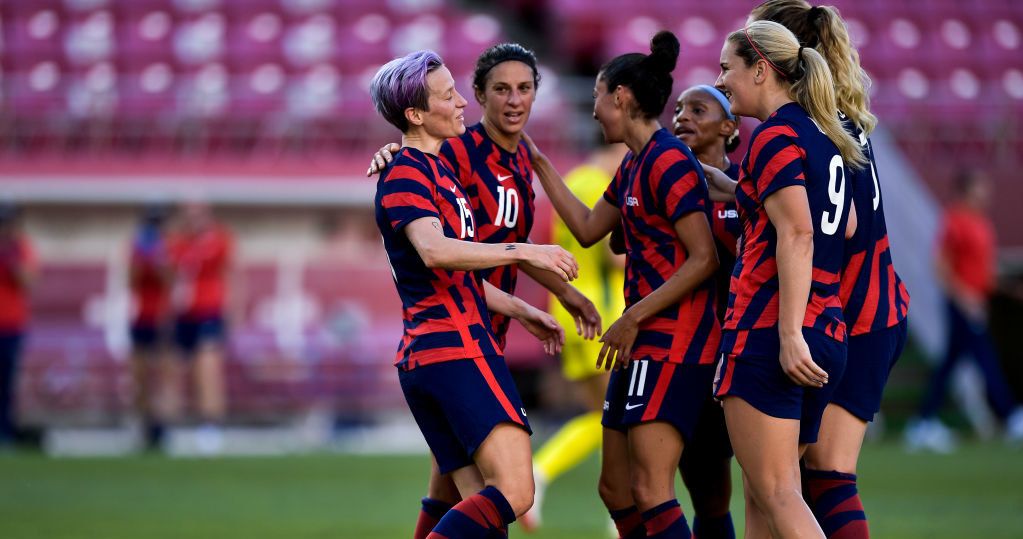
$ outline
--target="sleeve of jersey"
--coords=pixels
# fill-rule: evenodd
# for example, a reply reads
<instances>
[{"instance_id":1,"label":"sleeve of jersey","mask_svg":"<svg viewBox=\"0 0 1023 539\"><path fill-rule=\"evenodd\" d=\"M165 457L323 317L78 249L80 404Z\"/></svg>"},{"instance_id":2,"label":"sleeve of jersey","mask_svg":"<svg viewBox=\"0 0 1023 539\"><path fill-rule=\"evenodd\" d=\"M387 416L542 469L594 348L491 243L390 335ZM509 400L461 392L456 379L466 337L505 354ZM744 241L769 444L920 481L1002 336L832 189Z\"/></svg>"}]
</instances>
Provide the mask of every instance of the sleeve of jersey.
<instances>
[{"instance_id":1,"label":"sleeve of jersey","mask_svg":"<svg viewBox=\"0 0 1023 539\"><path fill-rule=\"evenodd\" d=\"M426 217L433 217L440 218L440 213L434 201L433 190L433 182L420 170L412 166L399 164L390 170L387 177L381 187L383 195L380 201L393 228L396 232L413 221Z\"/></svg>"},{"instance_id":2,"label":"sleeve of jersey","mask_svg":"<svg viewBox=\"0 0 1023 539\"><path fill-rule=\"evenodd\" d=\"M612 180L604 192L603 197L607 202L616 207L620 208L621 206L618 196L620 189L620 185L622 177L622 172L626 161L624 161L617 170Z\"/></svg>"},{"instance_id":3,"label":"sleeve of jersey","mask_svg":"<svg viewBox=\"0 0 1023 539\"><path fill-rule=\"evenodd\" d=\"M655 196L655 202L668 220L673 223L686 214L695 211L705 211L709 192L705 180L701 180L700 175L683 153L675 149L670 149L657 157L650 170L650 183Z\"/></svg>"},{"instance_id":4,"label":"sleeve of jersey","mask_svg":"<svg viewBox=\"0 0 1023 539\"><path fill-rule=\"evenodd\" d=\"M752 175L761 201L782 188L798 185L805 187L805 179L803 171L803 160L806 154L804 150L796 144L797 134L787 125L775 125L764 130L753 140L750 152L750 163L752 163Z\"/></svg>"}]
</instances>

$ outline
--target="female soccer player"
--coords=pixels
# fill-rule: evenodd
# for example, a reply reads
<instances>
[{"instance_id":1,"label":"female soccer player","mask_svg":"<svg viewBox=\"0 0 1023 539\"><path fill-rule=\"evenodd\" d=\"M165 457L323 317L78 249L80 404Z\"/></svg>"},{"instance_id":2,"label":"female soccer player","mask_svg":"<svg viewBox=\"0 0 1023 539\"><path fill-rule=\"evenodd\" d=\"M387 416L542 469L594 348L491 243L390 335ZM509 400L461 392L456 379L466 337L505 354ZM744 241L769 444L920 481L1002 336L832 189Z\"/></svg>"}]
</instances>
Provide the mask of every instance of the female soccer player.
<instances>
[{"instance_id":1,"label":"female soccer player","mask_svg":"<svg viewBox=\"0 0 1023 539\"><path fill-rule=\"evenodd\" d=\"M605 402L602 470L599 491L622 537L690 537L690 531L675 496L673 481L685 443L690 441L713 378L713 360L721 329L714 313L713 274L718 265L710 224L707 188L702 171L689 148L659 124L657 120L670 96L673 70L677 62L679 43L671 32L661 32L653 37L650 55L634 53L616 57L601 68L594 87L594 113L608 142L624 142L630 149L603 197L590 209L571 193L544 155L533 150L534 167L555 208L581 245L588 246L603 238L619 223L623 224L626 252L625 313L605 331L597 362L608 368L619 363L611 376Z\"/></svg>"},{"instance_id":2,"label":"female soccer player","mask_svg":"<svg viewBox=\"0 0 1023 539\"><path fill-rule=\"evenodd\" d=\"M533 171L528 148L520 136L529 117L540 79L534 53L517 44L505 43L488 48L478 59L473 78L475 97L483 109L483 119L459 136L448 139L441 146L439 156L453 171L466 192L477 224L476 240L486 243L529 242L535 211L532 181ZM515 294L518 267L554 294L575 320L577 333L590 340L601 333L601 319L593 303L573 287L550 272L527 265L493 266L481 272L482 277L506 293ZM433 467L428 496L424 500L415 539L420 539L444 513L459 500L453 485L440 479L438 471ZM504 349L510 319L499 313L491 313L491 322L500 347ZM381 149L375 156L367 173L371 175L384 167L398 147L393 143Z\"/></svg>"},{"instance_id":3,"label":"female soccer player","mask_svg":"<svg viewBox=\"0 0 1023 539\"><path fill-rule=\"evenodd\" d=\"M840 294L849 333L846 371L823 415L818 442L809 446L805 454L805 480L812 509L828 537L869 537L869 531L856 486L856 466L867 424L880 409L881 396L890 371L900 354L906 338L909 296L893 266L888 240L881 193L869 138L878 119L869 111L868 77L859 64L859 55L851 44L846 27L835 7L814 7L802 0L771 0L755 8L749 16L754 20L769 20L780 23L792 31L803 45L816 48L826 60L833 77L838 108L845 128L860 144L870 163L869 167L850 171L849 185L852 189L857 225L854 235L845 243Z\"/></svg>"},{"instance_id":4,"label":"female soccer player","mask_svg":"<svg viewBox=\"0 0 1023 539\"><path fill-rule=\"evenodd\" d=\"M550 271L569 281L578 271L574 258L560 247L518 243L502 244L475 244L476 224L465 192L455 176L437 155L445 139L464 133L463 112L466 101L455 91L453 78L438 56L430 51L420 51L385 64L371 81L371 95L378 113L403 132L402 147L378 181L375 213L403 305L404 336L398 350L396 364L402 389L441 474L450 474L463 499L438 522L428 537L482 538L503 529L531 506L533 493L528 423L496 340L484 313L489 308L518 320L543 342L548 353L557 352L564 334L553 318L479 279L474 270L522 262Z\"/></svg>"},{"instance_id":5,"label":"female soccer player","mask_svg":"<svg viewBox=\"0 0 1023 539\"><path fill-rule=\"evenodd\" d=\"M778 23L759 21L728 35L721 54L721 72L715 84L729 96L731 113L761 119L742 164L736 197L743 226L743 248L733 276L721 345L722 356L715 392L722 400L731 443L743 471L746 502L746 537L823 537L823 533L800 494L798 459L805 444L815 442L821 417L845 364L845 326L839 294L839 274L851 199L845 176L845 166L862 167L867 162L858 143L844 130L836 115L833 81L824 58L812 48L801 47L793 34Z\"/></svg>"},{"instance_id":6,"label":"female soccer player","mask_svg":"<svg viewBox=\"0 0 1023 539\"><path fill-rule=\"evenodd\" d=\"M680 467L681 474L694 506L693 534L703 539L734 538L734 528L729 510L731 494L731 460L732 452L721 407L710 402L704 405L696 432L684 451ZM738 180L739 165L730 161L727 155L740 145L738 126L739 118L730 112L727 98L717 89L708 85L699 85L687 89L680 94L676 102L673 126L674 134L688 146L699 161L723 171L731 180ZM723 322L731 274L735 264L737 244L741 229L733 194L728 202L713 202L711 226L715 239L720 266L716 275L717 314L719 322ZM714 397L708 391L708 401Z\"/></svg>"}]
</instances>

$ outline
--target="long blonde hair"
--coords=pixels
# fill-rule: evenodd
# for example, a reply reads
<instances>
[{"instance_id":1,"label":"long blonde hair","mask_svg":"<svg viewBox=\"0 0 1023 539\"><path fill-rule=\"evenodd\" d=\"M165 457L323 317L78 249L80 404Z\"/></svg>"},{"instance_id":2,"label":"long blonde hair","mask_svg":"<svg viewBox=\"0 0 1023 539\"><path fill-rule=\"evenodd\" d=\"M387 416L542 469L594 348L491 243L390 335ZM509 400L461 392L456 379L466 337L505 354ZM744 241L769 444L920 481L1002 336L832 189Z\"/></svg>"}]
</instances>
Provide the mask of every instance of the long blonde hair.
<instances>
[{"instance_id":1,"label":"long blonde hair","mask_svg":"<svg viewBox=\"0 0 1023 539\"><path fill-rule=\"evenodd\" d=\"M752 10L750 14L751 19L773 21L783 25L795 34L802 45L815 48L824 56L834 80L838 108L848 116L868 137L877 124L877 118L869 110L870 102L868 90L871 84L870 78L861 66L858 52L852 45L847 28L837 8L833 6L813 6L804 0L768 0Z\"/></svg>"},{"instance_id":2,"label":"long blonde hair","mask_svg":"<svg viewBox=\"0 0 1023 539\"><path fill-rule=\"evenodd\" d=\"M747 28L733 32L726 38L735 46L736 54L749 66L753 66L759 59L764 59L776 73L781 84L789 87L790 96L801 105L824 133L837 147L847 165L856 168L863 168L868 162L859 143L844 129L839 120L832 76L824 57L813 48L801 47L793 33L780 24L769 21L758 21L750 24Z\"/></svg>"}]
</instances>

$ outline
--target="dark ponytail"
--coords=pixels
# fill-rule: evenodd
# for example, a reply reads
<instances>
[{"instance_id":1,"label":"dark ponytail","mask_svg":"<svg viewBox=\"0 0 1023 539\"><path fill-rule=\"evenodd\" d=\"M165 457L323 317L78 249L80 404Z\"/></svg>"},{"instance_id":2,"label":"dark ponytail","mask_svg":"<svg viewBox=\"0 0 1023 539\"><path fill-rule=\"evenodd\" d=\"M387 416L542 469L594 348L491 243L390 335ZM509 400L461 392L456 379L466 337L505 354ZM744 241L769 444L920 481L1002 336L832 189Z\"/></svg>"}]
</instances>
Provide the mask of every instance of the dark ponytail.
<instances>
[{"instance_id":1,"label":"dark ponytail","mask_svg":"<svg viewBox=\"0 0 1023 539\"><path fill-rule=\"evenodd\" d=\"M660 31L651 40L651 53L647 55L636 53L630 53L618 56L607 63L601 68L599 78L606 83L609 92L620 86L628 87L632 92L642 116L648 119L659 117L672 94L673 79L671 73L677 64L680 48L677 38L670 31Z\"/></svg>"}]
</instances>

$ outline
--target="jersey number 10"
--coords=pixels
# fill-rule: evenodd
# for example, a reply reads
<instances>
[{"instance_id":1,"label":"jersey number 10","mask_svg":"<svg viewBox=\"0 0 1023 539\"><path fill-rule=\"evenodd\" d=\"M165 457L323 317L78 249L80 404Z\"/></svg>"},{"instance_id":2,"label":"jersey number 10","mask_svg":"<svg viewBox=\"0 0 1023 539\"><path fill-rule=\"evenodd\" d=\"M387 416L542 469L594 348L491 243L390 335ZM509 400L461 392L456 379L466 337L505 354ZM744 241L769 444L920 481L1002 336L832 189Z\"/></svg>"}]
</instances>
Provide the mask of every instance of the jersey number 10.
<instances>
[{"instance_id":1,"label":"jersey number 10","mask_svg":"<svg viewBox=\"0 0 1023 539\"><path fill-rule=\"evenodd\" d=\"M505 189L504 186L497 186L498 198L498 208L494 220L494 226L501 226L503 218L504 225L508 228L515 228L519 211L519 196L517 192L514 188Z\"/></svg>"}]
</instances>

